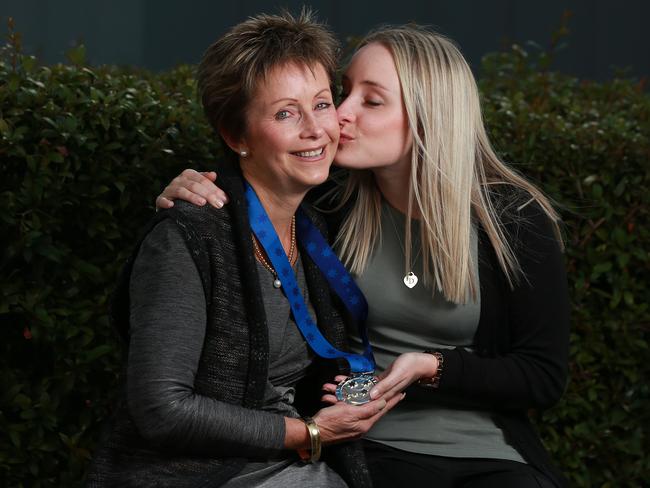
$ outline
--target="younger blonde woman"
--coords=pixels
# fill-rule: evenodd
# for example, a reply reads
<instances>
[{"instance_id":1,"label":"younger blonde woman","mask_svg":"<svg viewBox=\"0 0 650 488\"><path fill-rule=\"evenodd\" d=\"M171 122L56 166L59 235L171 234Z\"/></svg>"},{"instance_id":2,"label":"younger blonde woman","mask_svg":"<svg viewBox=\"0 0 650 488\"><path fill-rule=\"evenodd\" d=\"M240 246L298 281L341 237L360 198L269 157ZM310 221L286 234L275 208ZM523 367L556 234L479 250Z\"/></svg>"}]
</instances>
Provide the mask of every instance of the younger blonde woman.
<instances>
[{"instance_id":1,"label":"younger blonde woman","mask_svg":"<svg viewBox=\"0 0 650 488\"><path fill-rule=\"evenodd\" d=\"M339 255L352 271L369 304L368 330L381 378L370 395L388 399L408 388L407 398L372 427L366 436L365 449L375 487L394 486L406 482L413 487L522 487L561 486L567 483L551 462L526 414L531 409L547 409L559 400L567 379L569 304L557 215L543 193L499 159L490 145L482 120L478 90L470 69L456 46L442 35L414 25L376 30L363 40L343 75L343 100L337 110L341 133L335 164L348 169L341 181L332 221ZM156 202L162 207L171 206L174 197L221 206L228 197L213 185L216 175L185 171L168 186ZM335 385L329 384L324 401L335 402ZM351 339L361 348L360 340L351 331Z\"/></svg>"}]
</instances>

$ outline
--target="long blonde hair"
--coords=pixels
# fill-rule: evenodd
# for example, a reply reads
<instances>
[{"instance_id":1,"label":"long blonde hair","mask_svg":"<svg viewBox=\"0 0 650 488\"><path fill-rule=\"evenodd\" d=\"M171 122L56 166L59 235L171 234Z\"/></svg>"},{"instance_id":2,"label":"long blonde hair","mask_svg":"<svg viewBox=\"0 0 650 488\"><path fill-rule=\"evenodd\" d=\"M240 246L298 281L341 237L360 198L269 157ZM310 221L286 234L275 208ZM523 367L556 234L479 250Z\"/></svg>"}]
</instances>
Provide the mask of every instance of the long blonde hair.
<instances>
[{"instance_id":1,"label":"long blonde hair","mask_svg":"<svg viewBox=\"0 0 650 488\"><path fill-rule=\"evenodd\" d=\"M359 48L372 43L379 43L387 47L392 54L399 79L413 143L407 217L405 229L405 270L409 270L411 262L411 221L413 205L417 205L420 214L422 257L425 283L433 283L450 302L463 303L477 298L478 286L470 245L472 219L476 221L486 233L509 284L513 286L519 280L520 266L504 233L500 215L489 193L495 185L507 185L524 191L530 202L536 201L552 221L559 239L558 216L551 204L541 191L499 159L492 148L483 125L478 89L470 68L457 47L445 37L422 27L408 25L381 29L370 34L361 41ZM338 252L354 274L361 274L365 268L381 230L381 196L370 170L351 170L343 192L343 203L355 198L352 209L344 220L337 239Z\"/></svg>"}]
</instances>

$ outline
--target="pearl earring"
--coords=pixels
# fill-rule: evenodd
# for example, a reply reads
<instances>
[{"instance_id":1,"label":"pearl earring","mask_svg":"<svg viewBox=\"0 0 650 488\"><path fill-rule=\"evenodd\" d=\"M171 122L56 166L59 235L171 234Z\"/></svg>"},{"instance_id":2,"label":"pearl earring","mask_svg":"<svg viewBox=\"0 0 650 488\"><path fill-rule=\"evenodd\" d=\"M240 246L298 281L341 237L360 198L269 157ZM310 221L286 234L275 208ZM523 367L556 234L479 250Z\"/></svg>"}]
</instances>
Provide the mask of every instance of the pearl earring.
<instances>
[{"instance_id":1,"label":"pearl earring","mask_svg":"<svg viewBox=\"0 0 650 488\"><path fill-rule=\"evenodd\" d=\"M248 157L248 152L246 150L242 150L240 151L240 155L243 159L244 158Z\"/></svg>"}]
</instances>

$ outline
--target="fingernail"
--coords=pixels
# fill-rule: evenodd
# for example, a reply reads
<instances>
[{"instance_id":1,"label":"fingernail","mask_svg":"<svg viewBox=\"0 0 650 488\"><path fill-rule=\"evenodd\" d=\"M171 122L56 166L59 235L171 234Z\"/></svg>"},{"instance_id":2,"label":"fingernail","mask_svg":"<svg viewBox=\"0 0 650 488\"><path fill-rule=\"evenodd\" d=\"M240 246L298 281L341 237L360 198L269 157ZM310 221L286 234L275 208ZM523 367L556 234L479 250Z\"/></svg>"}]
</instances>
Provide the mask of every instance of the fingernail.
<instances>
[{"instance_id":1,"label":"fingernail","mask_svg":"<svg viewBox=\"0 0 650 488\"><path fill-rule=\"evenodd\" d=\"M222 201L215 197L212 200L212 204L217 208L222 208L224 204Z\"/></svg>"},{"instance_id":2,"label":"fingernail","mask_svg":"<svg viewBox=\"0 0 650 488\"><path fill-rule=\"evenodd\" d=\"M205 205L206 201L205 199L201 198L199 199L198 200L198 205L203 206L201 205Z\"/></svg>"},{"instance_id":3,"label":"fingernail","mask_svg":"<svg viewBox=\"0 0 650 488\"><path fill-rule=\"evenodd\" d=\"M383 399L378 402L378 408L379 410L383 410L384 409L386 405L386 401Z\"/></svg>"},{"instance_id":4,"label":"fingernail","mask_svg":"<svg viewBox=\"0 0 650 488\"><path fill-rule=\"evenodd\" d=\"M376 389L372 389L370 392L370 397L371 399L375 399L380 396L380 392Z\"/></svg>"},{"instance_id":5,"label":"fingernail","mask_svg":"<svg viewBox=\"0 0 650 488\"><path fill-rule=\"evenodd\" d=\"M401 398L402 401L406 396L406 392L403 392Z\"/></svg>"}]
</instances>

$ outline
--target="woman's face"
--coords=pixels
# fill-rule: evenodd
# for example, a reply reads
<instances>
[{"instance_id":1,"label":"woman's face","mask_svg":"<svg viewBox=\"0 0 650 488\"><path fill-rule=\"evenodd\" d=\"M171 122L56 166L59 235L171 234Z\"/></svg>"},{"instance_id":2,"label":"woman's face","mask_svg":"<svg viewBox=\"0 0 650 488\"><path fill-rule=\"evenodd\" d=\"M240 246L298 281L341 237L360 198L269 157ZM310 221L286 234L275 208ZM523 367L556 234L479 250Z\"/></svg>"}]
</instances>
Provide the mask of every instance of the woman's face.
<instances>
[{"instance_id":1,"label":"woman's face","mask_svg":"<svg viewBox=\"0 0 650 488\"><path fill-rule=\"evenodd\" d=\"M237 150L247 150L249 156L240 160L243 174L251 183L256 182L279 194L304 192L326 180L339 141L339 128L330 87L330 80L323 66L319 64L311 69L307 66L292 63L273 68L265 79L260 82L255 91L246 113L246 130Z\"/></svg>"},{"instance_id":2,"label":"woman's face","mask_svg":"<svg viewBox=\"0 0 650 488\"><path fill-rule=\"evenodd\" d=\"M344 98L337 110L341 131L339 145L335 163L339 166L352 169L375 169L400 164L410 167L409 158L412 143L399 80L391 52L380 43L370 43L355 53L342 79L342 85Z\"/></svg>"}]
</instances>

